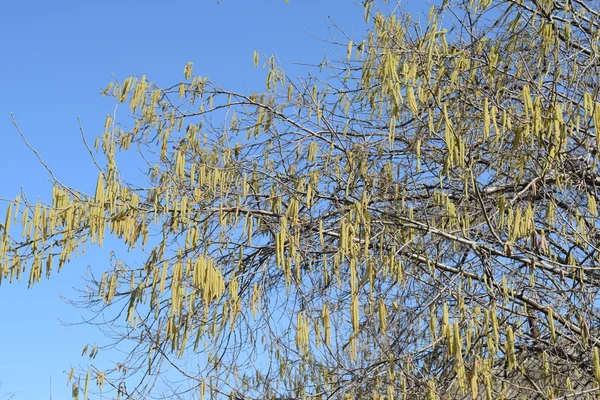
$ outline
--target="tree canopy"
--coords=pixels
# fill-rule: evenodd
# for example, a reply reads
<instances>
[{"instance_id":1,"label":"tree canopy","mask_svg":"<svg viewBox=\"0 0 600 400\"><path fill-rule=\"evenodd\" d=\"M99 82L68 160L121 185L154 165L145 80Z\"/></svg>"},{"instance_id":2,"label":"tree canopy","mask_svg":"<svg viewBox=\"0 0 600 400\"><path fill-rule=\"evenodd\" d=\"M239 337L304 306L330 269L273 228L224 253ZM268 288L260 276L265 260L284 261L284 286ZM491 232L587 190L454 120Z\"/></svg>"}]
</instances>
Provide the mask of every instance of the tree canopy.
<instances>
[{"instance_id":1,"label":"tree canopy","mask_svg":"<svg viewBox=\"0 0 600 400\"><path fill-rule=\"evenodd\" d=\"M347 57L328 58L302 78L290 78L271 57L254 54L254 66L268 69L265 91L258 93L236 93L194 73L192 64L185 65L182 81L160 88L144 75L110 83L103 93L128 106L129 113L107 116L104 133L89 151L99 170L95 194L62 184L56 176L51 200L33 204L23 195L10 204L0 231L0 277L3 283L24 279L32 286L45 275L49 277L90 245L102 246L108 236L121 240L140 259L136 265L121 261L118 253L107 270L88 282L87 305L112 317L105 323L120 327L115 342L126 343L127 353L113 369L101 370L92 364L73 385L74 394L140 399L161 396L155 383L166 368L179 383L170 398L294 399L580 398L596 396L600 384L599 231L600 65L600 3L586 0L446 0L431 9L424 23L394 3L366 1L363 9L369 28L365 35L337 45ZM135 154L145 175L132 180L119 164L127 154Z\"/></svg>"}]
</instances>

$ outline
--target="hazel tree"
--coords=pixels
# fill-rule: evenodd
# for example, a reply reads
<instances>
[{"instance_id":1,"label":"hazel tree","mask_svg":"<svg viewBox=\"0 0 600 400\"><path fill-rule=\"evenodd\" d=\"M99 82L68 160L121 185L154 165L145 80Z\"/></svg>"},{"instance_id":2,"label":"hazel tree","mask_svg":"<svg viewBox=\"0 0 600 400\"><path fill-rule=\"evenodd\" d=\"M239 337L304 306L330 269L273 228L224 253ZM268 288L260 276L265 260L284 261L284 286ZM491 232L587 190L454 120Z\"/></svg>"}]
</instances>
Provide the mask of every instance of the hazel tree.
<instances>
[{"instance_id":1,"label":"hazel tree","mask_svg":"<svg viewBox=\"0 0 600 400\"><path fill-rule=\"evenodd\" d=\"M271 57L254 54L254 66L268 69L263 93L237 93L195 74L191 64L185 65L183 80L169 87L158 87L145 75L111 83L102 93L129 107L129 114L107 117L104 134L95 141L99 171L95 193L86 193L55 180L51 201L33 204L23 196L10 203L0 234L0 273L4 283L27 279L31 287L45 275L49 277L90 245L102 246L107 236L121 241L140 260L135 266L116 257L107 270L88 282L86 305L115 317L106 323L122 327L116 341L131 344L122 360L111 370L91 366L73 386L74 394L97 392L100 397L145 398L158 395L156 381L166 369L181 382L169 397L257 399L575 398L594 397L600 388L599 270L598 161L600 114L600 4L594 0L449 0L431 8L426 22L419 22L395 3L366 1L363 12L370 27L365 35L337 45L346 56L324 60L318 71L296 79L289 78ZM129 153L142 158L143 178L127 180L118 161Z\"/></svg>"}]
</instances>

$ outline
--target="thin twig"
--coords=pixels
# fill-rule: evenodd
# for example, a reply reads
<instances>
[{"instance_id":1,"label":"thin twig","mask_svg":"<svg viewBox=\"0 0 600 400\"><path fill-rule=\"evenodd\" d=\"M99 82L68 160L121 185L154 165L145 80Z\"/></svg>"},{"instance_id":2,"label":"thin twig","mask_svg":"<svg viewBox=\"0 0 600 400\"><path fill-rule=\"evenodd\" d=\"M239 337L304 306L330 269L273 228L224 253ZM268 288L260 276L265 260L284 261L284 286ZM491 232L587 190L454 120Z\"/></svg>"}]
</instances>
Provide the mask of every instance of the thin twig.
<instances>
[{"instance_id":1,"label":"thin twig","mask_svg":"<svg viewBox=\"0 0 600 400\"><path fill-rule=\"evenodd\" d=\"M41 163L49 173L54 181L58 183L60 183L58 179L56 177L53 172L45 162L37 151L28 141L16 122L16 121L12 112L11 113L11 118L12 122L15 127L26 145L36 156Z\"/></svg>"},{"instance_id":2,"label":"thin twig","mask_svg":"<svg viewBox=\"0 0 600 400\"><path fill-rule=\"evenodd\" d=\"M80 117L77 117L78 121L78 124L83 142L91 157L94 163L100 171L103 171L96 159L92 151L87 142L81 122Z\"/></svg>"}]
</instances>

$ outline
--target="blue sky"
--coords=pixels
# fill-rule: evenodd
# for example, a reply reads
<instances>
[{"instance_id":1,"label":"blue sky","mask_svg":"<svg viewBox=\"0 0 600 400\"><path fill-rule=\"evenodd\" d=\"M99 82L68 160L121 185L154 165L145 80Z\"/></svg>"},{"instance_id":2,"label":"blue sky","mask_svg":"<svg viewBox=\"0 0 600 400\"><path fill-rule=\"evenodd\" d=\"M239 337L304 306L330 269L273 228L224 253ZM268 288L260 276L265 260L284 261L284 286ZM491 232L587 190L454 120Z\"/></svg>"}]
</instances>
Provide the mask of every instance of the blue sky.
<instances>
[{"instance_id":1,"label":"blue sky","mask_svg":"<svg viewBox=\"0 0 600 400\"><path fill-rule=\"evenodd\" d=\"M105 116L113 112L115 102L98 94L114 76L121 80L130 75L144 75L161 85L171 85L184 78L182 72L187 61L193 61L195 75L206 76L227 88L238 91L262 90L266 72L252 68L252 51L257 50L266 55L275 53L290 76L303 75L305 68L293 62L319 63L326 51L345 55L345 46L337 48L315 38L331 39L331 33L346 44L347 40L331 23L329 17L352 37L360 38L365 26L361 7L350 0L292 0L286 5L283 0L212 0L135 0L75 1L5 0L0 15L0 46L4 60L0 65L0 199L12 199L23 189L31 200L38 198L50 199L49 175L23 143L11 122L11 111L28 139L63 183L91 192L95 185L97 173L80 139L78 116L90 142L102 132ZM105 342L96 329L85 325L65 327L58 321L77 322L90 315L59 300L58 293L73 298L77 295L73 288L82 288L82 278L89 264L94 271L101 271L108 260L108 251L94 250L68 265L49 281L43 281L33 289L27 289L26 282L0 286L0 400L3 393L16 393L14 399L50 399L50 375L54 400L71 398L65 372L73 365L87 363L80 353L83 345ZM0 202L0 215L4 215L5 202Z\"/></svg>"}]
</instances>

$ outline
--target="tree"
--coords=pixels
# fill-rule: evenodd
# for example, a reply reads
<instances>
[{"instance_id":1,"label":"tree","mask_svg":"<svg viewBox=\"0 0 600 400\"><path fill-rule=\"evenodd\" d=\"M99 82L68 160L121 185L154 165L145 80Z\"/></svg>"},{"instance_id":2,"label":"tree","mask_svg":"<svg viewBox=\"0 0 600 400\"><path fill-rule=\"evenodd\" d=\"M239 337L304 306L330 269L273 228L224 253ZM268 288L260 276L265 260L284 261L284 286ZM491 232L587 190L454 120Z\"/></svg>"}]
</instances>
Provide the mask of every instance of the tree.
<instances>
[{"instance_id":1,"label":"tree","mask_svg":"<svg viewBox=\"0 0 600 400\"><path fill-rule=\"evenodd\" d=\"M55 182L51 202L32 204L23 196L9 206L0 244L1 276L12 281L28 275L30 286L66 263L86 244L102 245L107 234L119 239L142 258L139 267L118 260L88 287L88 305L115 317L107 323L123 324L120 338L132 343L130 353L111 371L90 368L80 390L91 390L91 380L126 398L146 398L158 392L153 383L165 365L186 381L175 386L169 396L253 398L515 398L576 398L597 393L600 382L599 260L598 167L600 5L594 0L449 0L431 8L427 22L421 25L395 5L365 1L365 17L371 24L366 36L341 44L348 58L323 61L319 72L292 80L270 59L255 54L255 68L264 62L268 70L265 93L232 93L193 73L191 63L184 68L184 81L162 89L143 76L109 84L104 93L129 106L132 116L107 117L104 134L95 144L103 159L94 195ZM116 159L132 152L142 156L146 173L142 180L126 179ZM187 361L192 354L200 360L196 366Z\"/></svg>"}]
</instances>

